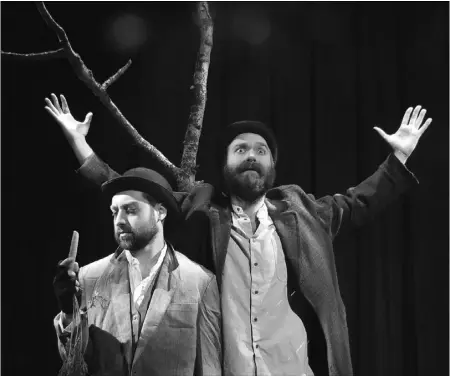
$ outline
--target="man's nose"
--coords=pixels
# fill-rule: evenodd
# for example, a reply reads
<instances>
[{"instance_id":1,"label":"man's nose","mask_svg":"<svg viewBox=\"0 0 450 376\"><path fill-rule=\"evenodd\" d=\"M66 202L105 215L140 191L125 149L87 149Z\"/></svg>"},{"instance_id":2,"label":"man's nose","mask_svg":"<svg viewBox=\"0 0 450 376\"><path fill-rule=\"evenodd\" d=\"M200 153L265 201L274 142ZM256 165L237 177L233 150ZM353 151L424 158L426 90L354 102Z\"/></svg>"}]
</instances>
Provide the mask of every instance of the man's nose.
<instances>
[{"instance_id":1,"label":"man's nose","mask_svg":"<svg viewBox=\"0 0 450 376\"><path fill-rule=\"evenodd\" d=\"M247 160L256 161L256 155L253 149L250 149L247 154Z\"/></svg>"},{"instance_id":2,"label":"man's nose","mask_svg":"<svg viewBox=\"0 0 450 376\"><path fill-rule=\"evenodd\" d=\"M125 216L123 212L119 211L114 220L114 224L117 226L119 226L125 224L126 222Z\"/></svg>"}]
</instances>

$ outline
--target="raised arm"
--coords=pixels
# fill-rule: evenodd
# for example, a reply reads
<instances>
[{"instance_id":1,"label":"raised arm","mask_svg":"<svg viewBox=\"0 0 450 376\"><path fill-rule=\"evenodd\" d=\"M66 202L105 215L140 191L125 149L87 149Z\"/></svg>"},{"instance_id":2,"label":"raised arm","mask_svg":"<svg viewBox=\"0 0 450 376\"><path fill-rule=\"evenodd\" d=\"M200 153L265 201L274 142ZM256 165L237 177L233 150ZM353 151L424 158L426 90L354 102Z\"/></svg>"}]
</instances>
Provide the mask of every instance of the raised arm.
<instances>
[{"instance_id":1,"label":"raised arm","mask_svg":"<svg viewBox=\"0 0 450 376\"><path fill-rule=\"evenodd\" d=\"M336 194L332 196L326 196L317 200L319 215L332 237L348 227L357 227L362 226L383 210L403 193L418 183L414 175L406 168L405 163L417 145L420 138L431 123L431 118L422 125L426 111L425 109L420 110L422 106L418 106L414 109L409 107L406 111L399 128L395 134L389 135L380 129L375 127L376 131L387 141L394 151L374 174L355 187L349 188L345 194Z\"/></svg>"},{"instance_id":2,"label":"raised arm","mask_svg":"<svg viewBox=\"0 0 450 376\"><path fill-rule=\"evenodd\" d=\"M101 185L104 182L112 178L119 176L119 174L98 158L86 140L93 114L91 112L87 114L84 121L80 122L75 119L71 113L65 97L60 95L61 105L56 95L52 93L51 99L45 98L47 106L45 108L60 126L73 151L81 166L79 172L87 179L97 185Z\"/></svg>"},{"instance_id":3,"label":"raised arm","mask_svg":"<svg viewBox=\"0 0 450 376\"><path fill-rule=\"evenodd\" d=\"M49 114L53 117L60 126L62 130L73 150L81 166L85 161L86 159L94 153L92 149L88 144L86 140L93 114L89 112L86 116L84 121L82 122L75 120L71 113L64 95L60 95L61 101L61 106L56 95L52 93L51 95L52 101L45 97L45 101L47 105L45 108Z\"/></svg>"},{"instance_id":4,"label":"raised arm","mask_svg":"<svg viewBox=\"0 0 450 376\"><path fill-rule=\"evenodd\" d=\"M421 106L417 106L413 111L412 107L408 108L405 113L400 126L396 132L396 133L389 135L385 133L382 129L375 127L374 128L391 147L395 156L404 164L417 146L420 138L424 133L433 120L431 118L427 119L423 125L422 124L426 113L426 109L421 109Z\"/></svg>"}]
</instances>

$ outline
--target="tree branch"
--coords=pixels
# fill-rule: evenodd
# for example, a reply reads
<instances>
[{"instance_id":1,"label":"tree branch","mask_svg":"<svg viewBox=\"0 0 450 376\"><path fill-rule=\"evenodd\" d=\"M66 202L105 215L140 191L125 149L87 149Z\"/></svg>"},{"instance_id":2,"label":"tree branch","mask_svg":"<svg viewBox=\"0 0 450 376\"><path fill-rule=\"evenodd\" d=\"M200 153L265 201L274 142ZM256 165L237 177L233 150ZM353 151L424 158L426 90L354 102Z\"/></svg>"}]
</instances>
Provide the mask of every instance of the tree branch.
<instances>
[{"instance_id":1,"label":"tree branch","mask_svg":"<svg viewBox=\"0 0 450 376\"><path fill-rule=\"evenodd\" d=\"M199 141L202 129L204 115L207 97L207 81L210 62L210 57L213 44L213 23L207 2L199 2L197 5L197 18L196 20L200 30L200 45L199 52L197 56L196 67L194 75L194 82L192 88L194 91L194 104L191 106L189 119L184 141L184 148L181 163L181 169L185 179L188 179L190 185L195 184L196 164L196 159L198 151Z\"/></svg>"},{"instance_id":2,"label":"tree branch","mask_svg":"<svg viewBox=\"0 0 450 376\"><path fill-rule=\"evenodd\" d=\"M101 88L106 91L109 86L111 85L121 77L129 67L131 64L132 63L131 58L124 67L123 67L117 72L107 80L101 85Z\"/></svg>"},{"instance_id":3,"label":"tree branch","mask_svg":"<svg viewBox=\"0 0 450 376\"><path fill-rule=\"evenodd\" d=\"M65 52L63 48L59 48L61 49L51 51L47 51L38 53L18 53L1 51L1 56L13 60L31 60L36 61L43 60L47 60L65 57Z\"/></svg>"},{"instance_id":4,"label":"tree branch","mask_svg":"<svg viewBox=\"0 0 450 376\"><path fill-rule=\"evenodd\" d=\"M108 95L107 88L120 78L124 74L131 64L131 60L117 72L102 84L97 82L92 72L85 64L78 53L74 51L65 31L53 18L48 11L43 2L37 2L36 5L41 16L49 27L55 32L62 47L57 50L40 53L22 54L2 52L2 56L20 59L33 59L38 60L62 57L67 58L78 78L86 84L119 123L122 124L138 145L142 147L161 163L176 179L179 190L190 190L195 184L200 183L195 181L196 167L196 160L207 98L207 80L210 61L210 56L213 44L213 22L208 9L208 2L198 2L197 7L196 22L200 30L200 46L197 58L193 84L194 104L191 106L187 129L185 134L183 154L181 161L181 168L177 167L171 162L155 147L143 138L124 116Z\"/></svg>"},{"instance_id":5,"label":"tree branch","mask_svg":"<svg viewBox=\"0 0 450 376\"><path fill-rule=\"evenodd\" d=\"M73 49L64 30L52 17L46 8L43 2L37 2L36 4L39 12L46 23L56 34L76 75L83 81L100 100L107 109L112 113L113 117L123 125L128 132L134 139L136 143L145 149L163 165L173 176L178 177L180 169L171 162L155 147L143 138L124 116L110 98L105 88L96 81L91 70L88 69L81 58ZM110 81L106 87L119 78L125 71L131 62L129 61L126 66L121 69L115 75L105 82L105 84Z\"/></svg>"}]
</instances>

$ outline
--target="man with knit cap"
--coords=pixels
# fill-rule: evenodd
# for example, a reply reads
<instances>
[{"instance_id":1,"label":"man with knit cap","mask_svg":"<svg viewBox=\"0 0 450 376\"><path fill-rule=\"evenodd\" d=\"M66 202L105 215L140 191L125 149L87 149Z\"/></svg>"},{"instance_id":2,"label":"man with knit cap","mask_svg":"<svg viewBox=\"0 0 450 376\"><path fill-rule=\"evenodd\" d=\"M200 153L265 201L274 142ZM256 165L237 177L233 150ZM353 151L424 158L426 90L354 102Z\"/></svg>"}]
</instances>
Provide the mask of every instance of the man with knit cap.
<instances>
[{"instance_id":1,"label":"man with knit cap","mask_svg":"<svg viewBox=\"0 0 450 376\"><path fill-rule=\"evenodd\" d=\"M395 134L387 135L380 129L376 129L394 150L373 175L344 194L336 194L316 199L296 185L273 187L278 153L277 143L271 129L261 122L251 121L236 122L226 127L220 136L217 151L218 164L222 172L222 186L214 187L207 183L198 186L178 200L185 220L176 241L180 250L216 273L221 298L223 325L224 374L236 376L251 375L316 375L353 376L345 308L340 294L332 243L337 234L345 228L363 225L417 182L413 174L405 167L405 163L432 119L422 124L426 111L418 106L406 111L399 129ZM82 124L72 118L68 121L55 116L67 137L81 165L80 173L88 179L99 184L117 173L97 157L85 140L86 132L79 132L90 124L90 117Z\"/></svg>"}]
</instances>

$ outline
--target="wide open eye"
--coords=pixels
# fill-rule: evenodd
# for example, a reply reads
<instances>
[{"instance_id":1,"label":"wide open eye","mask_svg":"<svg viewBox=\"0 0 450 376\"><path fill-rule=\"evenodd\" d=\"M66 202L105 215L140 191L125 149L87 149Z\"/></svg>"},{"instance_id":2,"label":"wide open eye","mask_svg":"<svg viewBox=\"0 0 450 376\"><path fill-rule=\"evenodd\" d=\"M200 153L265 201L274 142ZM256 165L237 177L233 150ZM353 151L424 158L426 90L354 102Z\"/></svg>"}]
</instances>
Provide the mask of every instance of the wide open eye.
<instances>
[{"instance_id":1,"label":"wide open eye","mask_svg":"<svg viewBox=\"0 0 450 376\"><path fill-rule=\"evenodd\" d=\"M261 155L265 155L267 153L265 148L259 148L258 150L258 154Z\"/></svg>"}]
</instances>

